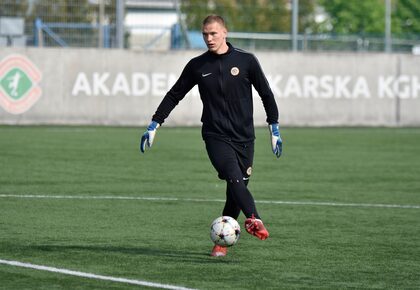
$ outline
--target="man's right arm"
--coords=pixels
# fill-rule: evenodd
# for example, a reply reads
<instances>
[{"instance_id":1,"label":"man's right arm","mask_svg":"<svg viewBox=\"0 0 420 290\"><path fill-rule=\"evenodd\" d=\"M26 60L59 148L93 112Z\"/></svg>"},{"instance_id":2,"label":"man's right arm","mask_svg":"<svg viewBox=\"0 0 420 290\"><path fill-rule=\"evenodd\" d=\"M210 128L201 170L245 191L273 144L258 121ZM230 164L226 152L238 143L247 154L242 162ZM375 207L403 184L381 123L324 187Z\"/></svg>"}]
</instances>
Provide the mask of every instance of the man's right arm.
<instances>
[{"instance_id":1,"label":"man's right arm","mask_svg":"<svg viewBox=\"0 0 420 290\"><path fill-rule=\"evenodd\" d=\"M194 77L192 73L191 62L189 62L184 69L176 83L173 86L167 93L162 101L158 107L155 113L152 118L152 120L162 124L172 111L185 96L195 85Z\"/></svg>"},{"instance_id":2,"label":"man's right arm","mask_svg":"<svg viewBox=\"0 0 420 290\"><path fill-rule=\"evenodd\" d=\"M194 77L192 73L191 62L189 62L184 69L176 83L174 85L167 93L158 107L155 113L152 117L152 121L149 125L147 129L143 134L141 138L140 147L140 151L144 153L146 146L151 148L153 141L154 137L156 133L157 128L162 125L171 112L185 96L195 85Z\"/></svg>"}]
</instances>

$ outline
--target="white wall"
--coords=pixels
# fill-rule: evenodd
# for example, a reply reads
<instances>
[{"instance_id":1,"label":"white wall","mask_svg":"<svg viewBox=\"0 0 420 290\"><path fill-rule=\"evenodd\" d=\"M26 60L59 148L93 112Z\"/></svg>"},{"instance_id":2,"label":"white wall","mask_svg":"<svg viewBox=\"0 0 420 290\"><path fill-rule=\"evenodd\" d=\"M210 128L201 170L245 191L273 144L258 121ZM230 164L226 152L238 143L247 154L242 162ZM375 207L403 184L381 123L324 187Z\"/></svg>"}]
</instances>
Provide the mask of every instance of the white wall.
<instances>
[{"instance_id":1,"label":"white wall","mask_svg":"<svg viewBox=\"0 0 420 290\"><path fill-rule=\"evenodd\" d=\"M140 52L121 50L29 48L9 48L0 50L0 124L94 124L117 125L146 125L166 92L176 80L188 60L202 52L198 51ZM420 57L411 55L383 54L304 53L256 52L276 96L281 115L280 122L282 126L420 126ZM201 103L196 87L172 113L166 122L167 126L184 125L200 125ZM11 97L11 78L17 71L26 75L26 80L35 78L26 94ZM255 94L255 124L264 125L265 115L259 96Z\"/></svg>"}]
</instances>

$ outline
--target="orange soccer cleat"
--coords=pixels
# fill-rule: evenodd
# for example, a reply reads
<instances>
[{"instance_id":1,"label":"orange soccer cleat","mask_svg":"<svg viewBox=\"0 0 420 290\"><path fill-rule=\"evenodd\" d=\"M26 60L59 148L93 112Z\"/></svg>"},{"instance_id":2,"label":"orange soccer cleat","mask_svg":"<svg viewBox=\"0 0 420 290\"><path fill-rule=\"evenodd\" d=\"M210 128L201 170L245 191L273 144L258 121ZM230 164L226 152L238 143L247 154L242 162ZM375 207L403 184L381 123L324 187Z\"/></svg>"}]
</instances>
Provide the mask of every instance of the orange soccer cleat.
<instances>
[{"instance_id":1,"label":"orange soccer cleat","mask_svg":"<svg viewBox=\"0 0 420 290\"><path fill-rule=\"evenodd\" d=\"M248 233L255 236L261 240L266 240L269 236L269 234L263 223L260 219L256 219L253 214L252 217L245 220L245 228Z\"/></svg>"},{"instance_id":2,"label":"orange soccer cleat","mask_svg":"<svg viewBox=\"0 0 420 290\"><path fill-rule=\"evenodd\" d=\"M212 256L226 256L227 252L227 247L216 245L215 245L212 250L211 255Z\"/></svg>"}]
</instances>

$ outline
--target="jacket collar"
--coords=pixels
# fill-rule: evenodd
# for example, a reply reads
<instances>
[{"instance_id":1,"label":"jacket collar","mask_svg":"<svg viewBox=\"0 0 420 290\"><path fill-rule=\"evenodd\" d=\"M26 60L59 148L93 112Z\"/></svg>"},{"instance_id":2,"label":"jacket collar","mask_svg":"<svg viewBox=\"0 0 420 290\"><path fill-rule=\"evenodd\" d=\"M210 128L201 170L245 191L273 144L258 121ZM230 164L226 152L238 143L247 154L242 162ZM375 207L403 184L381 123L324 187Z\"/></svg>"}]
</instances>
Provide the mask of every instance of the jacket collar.
<instances>
[{"instance_id":1,"label":"jacket collar","mask_svg":"<svg viewBox=\"0 0 420 290\"><path fill-rule=\"evenodd\" d=\"M230 42L226 42L228 46L228 48L227 52L226 52L222 54L218 54L208 51L207 52L208 54L218 57L222 57L231 53L234 49L234 48Z\"/></svg>"}]
</instances>

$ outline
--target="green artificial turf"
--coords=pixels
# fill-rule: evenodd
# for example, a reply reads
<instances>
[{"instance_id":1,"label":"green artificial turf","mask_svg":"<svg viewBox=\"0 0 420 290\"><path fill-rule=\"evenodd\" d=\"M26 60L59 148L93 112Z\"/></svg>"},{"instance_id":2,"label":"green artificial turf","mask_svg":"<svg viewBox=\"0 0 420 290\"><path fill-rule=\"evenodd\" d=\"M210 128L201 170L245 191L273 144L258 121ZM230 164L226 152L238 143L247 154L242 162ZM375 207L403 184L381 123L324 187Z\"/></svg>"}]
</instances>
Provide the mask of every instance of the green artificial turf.
<instances>
[{"instance_id":1,"label":"green artificial turf","mask_svg":"<svg viewBox=\"0 0 420 290\"><path fill-rule=\"evenodd\" d=\"M225 184L219 180L206 155L199 128L159 128L153 148L143 155L138 152L138 144L143 128L83 127L26 127L0 126L0 260L16 261L108 276L201 289L420 289L420 145L420 128L285 128L282 132L285 154L278 160L271 152L267 128L258 128L253 175L249 187L257 202L258 209L270 233L269 240L261 241L243 231L238 244L229 249L227 257L210 257L209 227L212 220L222 213ZM0 289L136 289L145 287L118 282L104 281L0 264ZM244 216L238 220L243 226Z\"/></svg>"}]
</instances>

